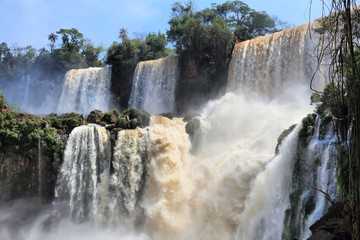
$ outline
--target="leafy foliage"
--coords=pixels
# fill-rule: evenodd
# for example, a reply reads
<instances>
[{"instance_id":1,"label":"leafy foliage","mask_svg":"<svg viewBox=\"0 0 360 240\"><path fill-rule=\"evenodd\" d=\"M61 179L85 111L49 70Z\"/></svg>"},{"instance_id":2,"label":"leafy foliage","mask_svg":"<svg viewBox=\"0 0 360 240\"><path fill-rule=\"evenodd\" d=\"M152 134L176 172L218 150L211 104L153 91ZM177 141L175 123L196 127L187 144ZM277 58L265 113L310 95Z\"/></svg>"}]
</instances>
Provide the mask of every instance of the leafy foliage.
<instances>
[{"instance_id":1,"label":"leafy foliage","mask_svg":"<svg viewBox=\"0 0 360 240\"><path fill-rule=\"evenodd\" d=\"M47 117L41 117L34 115L18 112L7 109L0 110L0 146L10 150L16 146L21 146L22 150L25 153L28 149L37 149L40 143L42 150L50 155L54 153L61 155L63 152L65 145L66 136L77 126L81 125L83 122L82 116L74 113L66 114L59 116L52 114Z\"/></svg>"},{"instance_id":2,"label":"leafy foliage","mask_svg":"<svg viewBox=\"0 0 360 240\"><path fill-rule=\"evenodd\" d=\"M314 130L315 119L315 115L313 114L308 114L304 119L303 117L302 124L302 128L299 132L299 138L304 139L308 138L309 137L313 134Z\"/></svg>"},{"instance_id":3,"label":"leafy foliage","mask_svg":"<svg viewBox=\"0 0 360 240\"><path fill-rule=\"evenodd\" d=\"M220 50L219 45L223 52L229 45L230 49L235 40L242 41L277 31L274 20L264 12L257 12L241 1L228 1L220 5L212 4L212 7L196 12L192 0L183 5L178 2L173 5L172 10L172 17L169 22L170 28L167 34L170 41L175 43L176 49L178 53L185 52L195 52L195 54L201 54L206 53L215 56Z\"/></svg>"},{"instance_id":4,"label":"leafy foliage","mask_svg":"<svg viewBox=\"0 0 360 240\"><path fill-rule=\"evenodd\" d=\"M226 85L227 71L230 60L233 47L236 42L277 31L275 21L264 12L257 12L241 1L228 1L222 4L212 4L212 8L207 8L203 10L196 11L192 0L184 4L177 2L172 6L172 16L169 22L170 27L167 33L169 41L174 44L176 52L180 55L180 62L186 62L181 67L181 75L182 84L177 90L178 101L180 106L186 106L190 104L202 104L202 99L206 99L216 97L224 91ZM187 99L193 99L188 103ZM186 95L186 99L181 98Z\"/></svg>"},{"instance_id":5,"label":"leafy foliage","mask_svg":"<svg viewBox=\"0 0 360 240\"><path fill-rule=\"evenodd\" d=\"M102 66L103 65L99 58L103 50L103 46L94 46L90 41L85 39L82 33L80 33L75 27L70 29L61 29L54 33L49 34L48 39L50 42L50 52L44 48L37 51L31 46L21 47L15 45L10 47L4 42L0 44L0 79L3 81L15 81L28 74L36 75L40 75L40 78L52 78L56 75L61 75L62 77L67 70L74 68L81 68ZM61 39L61 44L57 44L59 39Z\"/></svg>"},{"instance_id":6,"label":"leafy foliage","mask_svg":"<svg viewBox=\"0 0 360 240\"><path fill-rule=\"evenodd\" d=\"M8 105L1 91L0 92L0 110L5 109L9 108L8 107Z\"/></svg>"},{"instance_id":7,"label":"leafy foliage","mask_svg":"<svg viewBox=\"0 0 360 240\"><path fill-rule=\"evenodd\" d=\"M323 104L328 105L332 115L337 123L336 127L340 143L344 148L339 151L339 155L338 164L340 167L337 178L341 181L339 183L341 197L349 201L352 212L352 239L360 239L360 237L360 175L360 96L359 92L360 86L360 52L358 44L360 20L360 13L356 5L356 1L350 0L337 1L333 0L329 6L327 6L331 14L327 17L320 21L321 26L319 30L323 37L323 41L320 42L321 56L331 56L332 63L330 69L333 74L331 80L331 85L323 92Z\"/></svg>"},{"instance_id":8,"label":"leafy foliage","mask_svg":"<svg viewBox=\"0 0 360 240\"><path fill-rule=\"evenodd\" d=\"M166 47L167 43L165 35L160 33L149 33L146 38L139 36L133 39L129 39L126 28L120 29L119 37L122 42L115 42L107 49L107 53L105 59L106 64L112 65L112 82L115 83L112 90L118 98L117 101L121 108L127 108L132 86L132 81L133 75L136 65L139 61L149 60L164 57L168 55L170 51Z\"/></svg>"},{"instance_id":9,"label":"leafy foliage","mask_svg":"<svg viewBox=\"0 0 360 240\"><path fill-rule=\"evenodd\" d=\"M126 29L122 28L120 31L119 38L121 39L121 43L115 42L111 45L107 51L106 63L114 66L123 65L136 65L140 61L149 60L163 57L167 55L166 48L167 43L165 35L160 33L156 34L154 33L150 33L144 38L140 37L133 39L129 39Z\"/></svg>"}]
</instances>

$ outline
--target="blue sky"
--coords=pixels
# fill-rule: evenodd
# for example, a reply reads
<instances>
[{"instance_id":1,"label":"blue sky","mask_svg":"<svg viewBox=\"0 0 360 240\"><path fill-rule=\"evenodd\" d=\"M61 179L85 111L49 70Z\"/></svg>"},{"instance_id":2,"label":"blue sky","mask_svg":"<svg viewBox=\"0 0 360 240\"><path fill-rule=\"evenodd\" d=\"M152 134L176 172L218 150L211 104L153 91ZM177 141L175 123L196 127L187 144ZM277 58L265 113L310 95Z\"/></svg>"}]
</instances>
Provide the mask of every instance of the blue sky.
<instances>
[{"instance_id":1,"label":"blue sky","mask_svg":"<svg viewBox=\"0 0 360 240\"><path fill-rule=\"evenodd\" d=\"M61 28L76 28L88 38L96 45L101 44L106 48L114 41L118 41L118 37L119 29L123 27L127 29L131 37L134 32L141 34L160 31L165 33L168 26L168 21L170 18L171 6L176 0L77 0L0 0L0 15L3 19L0 30L0 42L5 42L11 45L16 44L19 46L31 45L38 49L42 47L46 47L49 42L47 38L50 33L55 32ZM280 19L294 25L298 25L308 22L309 18L309 8L310 0L244 0L250 7L258 11L265 11L271 16L275 15ZM312 8L310 19L319 18L322 12L321 0L312 0ZM225 2L225 0L218 1L210 0L194 0L196 8L200 10L211 6L211 3L215 2L219 4Z\"/></svg>"}]
</instances>

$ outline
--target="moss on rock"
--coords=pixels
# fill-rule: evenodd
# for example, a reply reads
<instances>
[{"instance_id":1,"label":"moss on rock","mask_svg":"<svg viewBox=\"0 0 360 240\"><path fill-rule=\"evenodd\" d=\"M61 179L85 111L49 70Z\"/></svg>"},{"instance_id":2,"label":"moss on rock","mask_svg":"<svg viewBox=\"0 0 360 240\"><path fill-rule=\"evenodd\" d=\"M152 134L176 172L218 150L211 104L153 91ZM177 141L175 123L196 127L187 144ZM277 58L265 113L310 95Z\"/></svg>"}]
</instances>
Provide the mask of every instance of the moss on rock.
<instances>
[{"instance_id":1,"label":"moss on rock","mask_svg":"<svg viewBox=\"0 0 360 240\"><path fill-rule=\"evenodd\" d=\"M302 128L299 132L299 138L302 139L306 139L310 137L313 133L314 132L314 128L315 122L316 114L309 114L304 118L302 120Z\"/></svg>"},{"instance_id":2,"label":"moss on rock","mask_svg":"<svg viewBox=\"0 0 360 240\"><path fill-rule=\"evenodd\" d=\"M130 129L134 129L138 127L144 127L149 126L150 120L150 114L143 110L136 109L132 108L128 108L130 109L125 110L123 114L123 115L128 122L129 123L129 127Z\"/></svg>"},{"instance_id":3,"label":"moss on rock","mask_svg":"<svg viewBox=\"0 0 360 240\"><path fill-rule=\"evenodd\" d=\"M276 156L279 152L279 148L284 139L293 131L296 126L296 124L295 124L291 126L287 129L283 131L280 135L277 140L277 144L275 150L275 152Z\"/></svg>"},{"instance_id":4,"label":"moss on rock","mask_svg":"<svg viewBox=\"0 0 360 240\"><path fill-rule=\"evenodd\" d=\"M92 111L91 111L86 120L88 124L89 123L99 124L101 123L101 119L103 114L102 111L96 109Z\"/></svg>"}]
</instances>

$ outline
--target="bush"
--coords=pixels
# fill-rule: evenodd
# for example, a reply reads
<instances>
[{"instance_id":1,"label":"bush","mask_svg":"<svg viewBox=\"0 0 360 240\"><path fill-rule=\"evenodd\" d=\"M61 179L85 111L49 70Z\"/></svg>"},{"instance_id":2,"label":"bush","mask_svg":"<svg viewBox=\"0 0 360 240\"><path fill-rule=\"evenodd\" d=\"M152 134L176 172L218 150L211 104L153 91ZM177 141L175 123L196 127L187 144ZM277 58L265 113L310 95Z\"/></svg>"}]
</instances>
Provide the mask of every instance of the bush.
<instances>
[{"instance_id":1,"label":"bush","mask_svg":"<svg viewBox=\"0 0 360 240\"><path fill-rule=\"evenodd\" d=\"M143 110L136 109L132 108L130 108L124 111L123 115L129 122L130 127L131 129L135 129L137 127L145 127L149 125L150 121L150 114Z\"/></svg>"},{"instance_id":2,"label":"bush","mask_svg":"<svg viewBox=\"0 0 360 240\"><path fill-rule=\"evenodd\" d=\"M7 109L8 107L8 105L1 91L0 92L0 110L3 109Z\"/></svg>"},{"instance_id":3,"label":"bush","mask_svg":"<svg viewBox=\"0 0 360 240\"><path fill-rule=\"evenodd\" d=\"M124 116L120 116L122 117L119 117L117 121L115 127L116 125L116 128L124 129L128 129L130 127L129 124L129 123Z\"/></svg>"},{"instance_id":4,"label":"bush","mask_svg":"<svg viewBox=\"0 0 360 240\"><path fill-rule=\"evenodd\" d=\"M277 145L275 151L276 156L279 152L279 148L285 138L293 131L296 126L296 124L295 124L291 126L287 129L283 131L280 135L277 140Z\"/></svg>"},{"instance_id":5,"label":"bush","mask_svg":"<svg viewBox=\"0 0 360 240\"><path fill-rule=\"evenodd\" d=\"M107 112L103 114L100 120L102 124L112 124L116 123L119 117L120 117L120 112L119 114L118 110L114 109L111 111Z\"/></svg>"},{"instance_id":6,"label":"bush","mask_svg":"<svg viewBox=\"0 0 360 240\"><path fill-rule=\"evenodd\" d=\"M314 130L315 119L316 115L312 114L308 114L304 119L303 117L302 124L302 128L299 132L299 138L304 139L309 137L313 134Z\"/></svg>"}]
</instances>

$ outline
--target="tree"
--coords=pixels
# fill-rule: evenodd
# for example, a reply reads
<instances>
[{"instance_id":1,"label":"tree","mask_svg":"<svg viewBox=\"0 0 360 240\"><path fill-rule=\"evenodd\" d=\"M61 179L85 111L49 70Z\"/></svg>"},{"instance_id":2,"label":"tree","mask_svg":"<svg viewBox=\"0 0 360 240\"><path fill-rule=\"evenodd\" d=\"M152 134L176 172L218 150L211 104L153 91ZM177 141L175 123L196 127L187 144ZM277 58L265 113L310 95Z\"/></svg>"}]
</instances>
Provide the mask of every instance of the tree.
<instances>
[{"instance_id":1,"label":"tree","mask_svg":"<svg viewBox=\"0 0 360 240\"><path fill-rule=\"evenodd\" d=\"M216 48L215 52L219 53L219 47L221 44L228 54L228 48L233 46L234 40L243 41L259 36L272 33L277 31L274 20L264 12L257 12L241 1L228 1L219 5L213 3L211 8L207 8L199 12L195 11L192 0L183 5L177 2L172 6L172 17L169 22L170 28L167 33L169 41L174 43L178 53L186 52L192 54L201 61L201 56L211 54L210 59L217 59L217 62L221 61L226 62L226 58L222 52L223 57L221 60L213 53ZM221 33L216 35L216 40L213 36L214 33Z\"/></svg>"},{"instance_id":2,"label":"tree","mask_svg":"<svg viewBox=\"0 0 360 240\"><path fill-rule=\"evenodd\" d=\"M80 33L77 29L73 28L69 29L61 29L56 32L56 33L61 35L62 43L62 49L67 51L70 52L77 52L82 48L84 43L85 43L85 40L82 33Z\"/></svg>"},{"instance_id":3,"label":"tree","mask_svg":"<svg viewBox=\"0 0 360 240\"><path fill-rule=\"evenodd\" d=\"M50 42L50 47L52 53L55 45L55 43L58 37L56 34L52 33L48 35L48 39Z\"/></svg>"},{"instance_id":4,"label":"tree","mask_svg":"<svg viewBox=\"0 0 360 240\"><path fill-rule=\"evenodd\" d=\"M100 54L102 53L104 49L103 48L102 46L98 46L96 47L92 44L90 40L89 40L84 44L82 54L85 60L87 65L90 66L94 67L98 67L102 66L102 62L99 59Z\"/></svg>"},{"instance_id":5,"label":"tree","mask_svg":"<svg viewBox=\"0 0 360 240\"><path fill-rule=\"evenodd\" d=\"M32 46L20 47L16 45L12 47L8 47L6 43L0 43L0 79L11 81L18 79L30 72L36 56L36 50Z\"/></svg>"},{"instance_id":6,"label":"tree","mask_svg":"<svg viewBox=\"0 0 360 240\"><path fill-rule=\"evenodd\" d=\"M156 59L158 58L166 55L166 50L167 40L165 34L158 32L158 34L152 33L150 33L146 36L145 43L147 47L147 54L146 58L152 59Z\"/></svg>"},{"instance_id":7,"label":"tree","mask_svg":"<svg viewBox=\"0 0 360 240\"><path fill-rule=\"evenodd\" d=\"M3 60L8 57L10 53L10 49L6 43L4 42L3 41L0 45L0 60Z\"/></svg>"},{"instance_id":8,"label":"tree","mask_svg":"<svg viewBox=\"0 0 360 240\"><path fill-rule=\"evenodd\" d=\"M331 56L332 60L331 68L332 76L330 86L334 89L330 93L331 102L330 109L337 123L337 128L340 138L341 143L347 150L348 155L339 158L339 173L347 173L340 177L347 180L343 181L346 185L340 185L341 190L344 194L343 198L349 202L352 210L352 220L353 224L352 239L360 239L360 140L360 50L356 40L359 39L358 30L360 22L360 16L359 11L356 7L356 1L350 0L332 0L331 5L326 7L330 9L330 15L320 20L321 27L318 31L323 34L323 41L320 42L321 52L320 56ZM348 135L348 128L350 130ZM347 169L340 169L345 167Z\"/></svg>"},{"instance_id":9,"label":"tree","mask_svg":"<svg viewBox=\"0 0 360 240\"><path fill-rule=\"evenodd\" d=\"M213 7L219 16L226 21L229 27L235 35L238 41L242 41L254 38L260 36L273 33L277 31L274 20L265 12L258 12L252 9L245 3L241 1L228 1L220 5L213 5Z\"/></svg>"},{"instance_id":10,"label":"tree","mask_svg":"<svg viewBox=\"0 0 360 240\"><path fill-rule=\"evenodd\" d=\"M122 43L115 42L108 48L106 56L106 63L112 65L131 65L135 66L140 61L155 59L167 56L166 47L167 43L165 35L159 32L157 34L153 33L148 33L145 39L140 34L137 38L129 39L126 28L121 28L119 33L119 37Z\"/></svg>"}]
</instances>

